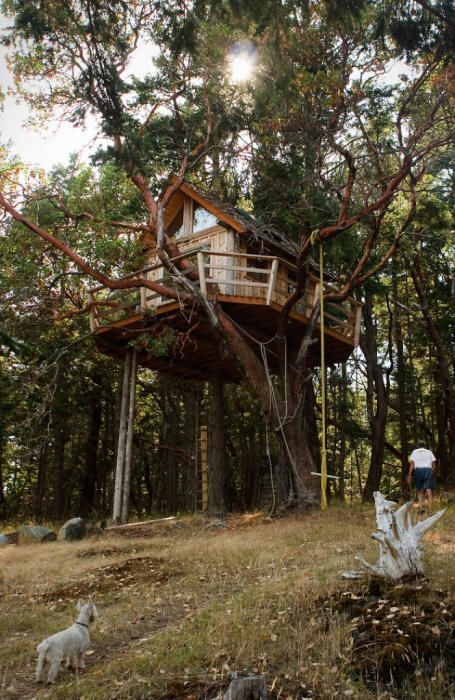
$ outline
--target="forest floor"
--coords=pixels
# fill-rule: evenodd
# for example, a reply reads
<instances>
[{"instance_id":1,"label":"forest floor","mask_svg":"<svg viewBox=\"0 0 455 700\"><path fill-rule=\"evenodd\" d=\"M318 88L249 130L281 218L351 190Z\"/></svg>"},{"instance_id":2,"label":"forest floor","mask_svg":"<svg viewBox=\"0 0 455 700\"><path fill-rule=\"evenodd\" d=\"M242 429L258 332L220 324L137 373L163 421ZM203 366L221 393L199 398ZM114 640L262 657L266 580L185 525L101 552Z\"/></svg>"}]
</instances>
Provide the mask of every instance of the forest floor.
<instances>
[{"instance_id":1,"label":"forest floor","mask_svg":"<svg viewBox=\"0 0 455 700\"><path fill-rule=\"evenodd\" d=\"M8 546L0 549L0 697L5 700L27 699L102 700L152 698L163 700L211 700L227 690L230 672L246 669L264 676L271 699L335 698L432 699L455 697L455 509L453 505L426 538L426 579L397 586L340 580L340 572L357 567L353 556L360 554L373 563L377 558L377 545L368 537L375 528L373 507L357 505L353 507L331 506L328 512L311 512L271 519L260 513L227 518L228 528L206 527L212 521L197 515L120 531L104 531L76 543L55 542L40 545ZM74 622L77 599L93 597L100 615L91 628L92 647L86 657L86 668L78 674L62 669L53 687L36 686L34 679L38 642Z\"/></svg>"}]
</instances>

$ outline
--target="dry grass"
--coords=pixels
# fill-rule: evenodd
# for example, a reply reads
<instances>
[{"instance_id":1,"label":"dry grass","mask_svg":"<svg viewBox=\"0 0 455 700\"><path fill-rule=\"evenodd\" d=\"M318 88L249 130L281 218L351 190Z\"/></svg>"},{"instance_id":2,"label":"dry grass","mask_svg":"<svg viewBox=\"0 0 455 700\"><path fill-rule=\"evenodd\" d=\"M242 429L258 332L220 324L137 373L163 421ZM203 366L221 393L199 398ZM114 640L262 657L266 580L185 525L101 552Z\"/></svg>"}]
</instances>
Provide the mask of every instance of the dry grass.
<instances>
[{"instance_id":1,"label":"dry grass","mask_svg":"<svg viewBox=\"0 0 455 700\"><path fill-rule=\"evenodd\" d=\"M374 527L374 515L371 507L355 506L270 520L260 514L231 518L229 530L205 529L207 521L200 517L183 518L178 525L166 523L115 535L108 533L77 543L54 543L0 549L0 697L7 699L49 698L98 700L132 698L189 699L212 698L227 685L228 671L249 668L265 674L271 698L396 697L449 698L445 677L413 679L412 690L390 692L380 688L367 688L352 667L349 625L335 610L322 611L318 601L350 586L339 579L339 572L354 567L354 555L360 553L372 562L376 557L376 545L368 539ZM100 616L92 631L93 653L87 657L87 669L78 677L62 669L54 688L37 690L34 683L35 649L42 638L73 622L76 599L90 595L96 601ZM427 571L433 587L454 589L455 512L453 508L428 537Z\"/></svg>"}]
</instances>

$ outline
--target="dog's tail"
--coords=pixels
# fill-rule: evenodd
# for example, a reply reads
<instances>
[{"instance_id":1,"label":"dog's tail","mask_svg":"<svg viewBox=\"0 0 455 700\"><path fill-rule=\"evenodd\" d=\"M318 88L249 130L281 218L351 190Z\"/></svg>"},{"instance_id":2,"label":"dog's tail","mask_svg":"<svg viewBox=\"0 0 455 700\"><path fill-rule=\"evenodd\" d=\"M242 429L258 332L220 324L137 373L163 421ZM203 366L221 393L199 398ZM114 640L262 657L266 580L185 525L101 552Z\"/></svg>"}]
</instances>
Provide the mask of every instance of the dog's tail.
<instances>
[{"instance_id":1,"label":"dog's tail","mask_svg":"<svg viewBox=\"0 0 455 700\"><path fill-rule=\"evenodd\" d=\"M44 641L40 643L37 647L37 650L40 655L42 654L44 655L49 648L50 644L49 644L48 640L44 640Z\"/></svg>"}]
</instances>

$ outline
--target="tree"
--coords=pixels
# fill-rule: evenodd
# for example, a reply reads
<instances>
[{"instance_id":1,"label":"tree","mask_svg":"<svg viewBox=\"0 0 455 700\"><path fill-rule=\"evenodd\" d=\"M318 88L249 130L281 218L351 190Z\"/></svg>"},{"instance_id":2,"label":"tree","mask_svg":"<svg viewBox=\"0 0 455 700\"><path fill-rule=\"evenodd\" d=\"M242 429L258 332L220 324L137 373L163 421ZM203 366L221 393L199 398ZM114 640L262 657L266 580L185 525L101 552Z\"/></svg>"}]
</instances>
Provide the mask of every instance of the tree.
<instances>
[{"instance_id":1,"label":"tree","mask_svg":"<svg viewBox=\"0 0 455 700\"><path fill-rule=\"evenodd\" d=\"M387 264L409 226L415 211L415 188L432 158L453 142L453 130L442 129L444 108L451 98L448 86L451 74L446 61L435 52L425 54L416 73L393 84L380 84L386 61L396 55L396 48L374 45L375 19L361 3L351 2L350 31L337 22L336 3L323 3L300 10L300 6L280 4L274 26L267 24L267 11L255 6L245 32L232 14L231 3L196 3L193 11L184 3L123 3L113 8L111 2L89 0L67 3L57 2L4 3L15 22L6 39L14 45L16 73L44 78L49 88L28 99L52 108L62 106L70 119L80 123L89 110L98 115L102 132L112 142L101 157L123 168L140 197L139 207L119 220L104 212L93 214L60 206L67 222L86 222L94 233L99 224L113 231L147 234L155 241L161 262L180 281L179 299L192 300L204 313L223 352L235 357L265 416L271 398L266 368L218 305L202 296L195 284L199 273L186 258L174 265L170 259L179 254L177 244L163 228L163 210L186 177L196 177L201 168L215 168L221 179L228 180L233 151L246 150L253 168L253 199L261 210L263 183L290 168L293 195L288 229L297 225L300 244L296 287L285 306L276 334L282 339L281 364L275 386L275 411L269 418L286 448L289 482L298 503L314 503L319 491L311 473L317 466L309 441L302 438L304 392L311 392L307 367L308 352L320 309L316 306L299 349L285 354L287 316L305 288L311 246L315 239L327 245L338 237L349 238L354 250L339 291L328 295L328 300L337 303ZM174 299L176 291L136 275L126 280L113 277L27 214L3 192L0 201L6 213L63 253L77 270L113 289L146 287ZM254 42L261 53L261 83L243 98L225 78L224 63L233 34L238 40ZM153 40L161 47L156 73L141 78L127 77L126 65L139 40ZM392 234L385 224L399 192L408 203ZM251 135L247 149L239 149L240 134L247 132ZM365 20L372 40L371 45L365 45ZM178 173L170 185L166 174ZM360 11L363 25L354 21Z\"/></svg>"}]
</instances>

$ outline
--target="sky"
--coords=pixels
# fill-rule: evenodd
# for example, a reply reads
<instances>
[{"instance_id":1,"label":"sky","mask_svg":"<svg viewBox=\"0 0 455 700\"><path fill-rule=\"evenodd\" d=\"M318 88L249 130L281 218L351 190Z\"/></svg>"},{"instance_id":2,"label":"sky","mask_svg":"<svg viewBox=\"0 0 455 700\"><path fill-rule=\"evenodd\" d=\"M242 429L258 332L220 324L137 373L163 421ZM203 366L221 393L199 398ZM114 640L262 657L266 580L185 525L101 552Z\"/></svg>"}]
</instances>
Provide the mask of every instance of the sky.
<instances>
[{"instance_id":1,"label":"sky","mask_svg":"<svg viewBox=\"0 0 455 700\"><path fill-rule=\"evenodd\" d=\"M17 156L25 163L48 170L54 165L67 163L71 154L77 152L82 161L88 161L90 152L96 150L98 129L95 119L88 117L84 128L73 126L67 122L56 119L47 123L45 127L37 129L32 123L27 105L15 95L7 93L14 90L13 79L7 65L7 48L0 46L0 86L5 98L0 116L0 144L9 144L11 153ZM139 77L153 70L153 58L158 54L156 45L141 43L131 57L125 77L133 73ZM231 70L233 83L246 79L253 68L253 63L247 66L243 57L238 56L232 60ZM386 82L395 81L400 73L408 72L410 68L399 62L390 66L384 78ZM0 30L8 26L7 20L0 15Z\"/></svg>"},{"instance_id":2,"label":"sky","mask_svg":"<svg viewBox=\"0 0 455 700\"><path fill-rule=\"evenodd\" d=\"M13 89L13 80L7 65L7 51L5 47L0 47L0 86L5 98L0 116L0 144L10 144L12 153L28 164L35 165L48 169L54 164L67 163L70 153L81 151L82 158L87 159L97 133L95 121L88 122L85 130L66 123L61 123L57 120L48 123L46 129L36 129L31 126L29 110L26 104L14 95L8 94L9 90ZM0 28L5 27L5 20L0 19Z\"/></svg>"},{"instance_id":3,"label":"sky","mask_svg":"<svg viewBox=\"0 0 455 700\"><path fill-rule=\"evenodd\" d=\"M98 130L95 119L89 117L86 121L85 128L75 127L68 123L56 119L47 123L45 128L36 129L32 126L28 107L23 100L7 92L14 89L13 79L7 65L7 49L0 45L0 87L5 96L3 109L0 113L0 143L4 145L9 143L11 152L27 164L39 166L47 170L58 164L67 164L71 154L78 152L82 161L88 161L90 152L95 150ZM153 70L153 57L157 55L157 47L149 44L142 43L131 56L125 77L133 73L138 77ZM0 30L5 28L9 23L0 14Z\"/></svg>"}]
</instances>

